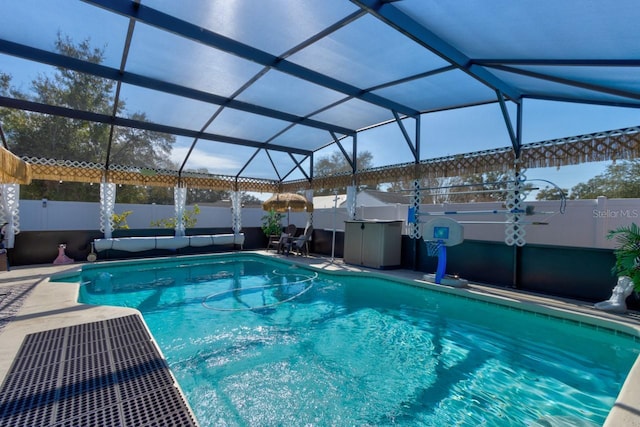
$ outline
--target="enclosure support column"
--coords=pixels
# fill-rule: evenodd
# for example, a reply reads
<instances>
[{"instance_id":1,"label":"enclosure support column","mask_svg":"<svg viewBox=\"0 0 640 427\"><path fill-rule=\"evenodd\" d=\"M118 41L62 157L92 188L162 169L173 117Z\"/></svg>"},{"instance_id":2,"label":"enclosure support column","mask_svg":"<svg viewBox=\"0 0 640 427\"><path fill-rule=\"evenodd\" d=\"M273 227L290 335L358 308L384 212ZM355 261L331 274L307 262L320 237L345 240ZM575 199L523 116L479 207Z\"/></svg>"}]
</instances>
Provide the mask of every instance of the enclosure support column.
<instances>
[{"instance_id":1,"label":"enclosure support column","mask_svg":"<svg viewBox=\"0 0 640 427\"><path fill-rule=\"evenodd\" d=\"M526 177L521 169L519 160L516 160L514 167L514 181L512 185L510 183L506 204L507 211L506 218L507 222L505 230L505 243L510 246L514 247L513 283L513 287L519 288L521 279L521 260L522 252L521 248L526 244L526 231L524 226L521 222L522 217L525 212L524 201L526 194L523 184Z\"/></svg>"},{"instance_id":2,"label":"enclosure support column","mask_svg":"<svg viewBox=\"0 0 640 427\"><path fill-rule=\"evenodd\" d=\"M184 213L186 205L186 201L187 189L185 186L175 186L174 189L174 200L175 216L176 220L175 225L175 237L181 237L186 235L185 230Z\"/></svg>"},{"instance_id":3,"label":"enclosure support column","mask_svg":"<svg viewBox=\"0 0 640 427\"><path fill-rule=\"evenodd\" d=\"M103 180L100 184L100 229L104 234L104 238L108 239L112 238L113 222L113 216L115 204L116 192L116 187L115 183L110 183Z\"/></svg>"},{"instance_id":4,"label":"enclosure support column","mask_svg":"<svg viewBox=\"0 0 640 427\"><path fill-rule=\"evenodd\" d=\"M422 230L419 221L419 217L421 201L421 195L420 191L421 183L420 163L421 153L421 115L415 116L415 165L412 198L412 206L414 210L414 220L411 226L410 235L413 240L413 267L415 271L418 267L419 263L419 254L420 240L422 236Z\"/></svg>"},{"instance_id":5,"label":"enclosure support column","mask_svg":"<svg viewBox=\"0 0 640 427\"><path fill-rule=\"evenodd\" d=\"M347 212L349 220L354 220L356 216L356 199L357 195L356 190L356 186L347 186L347 197L346 204Z\"/></svg>"},{"instance_id":6,"label":"enclosure support column","mask_svg":"<svg viewBox=\"0 0 640 427\"><path fill-rule=\"evenodd\" d=\"M338 197L337 190L334 190L334 197L333 202L334 200L333 215L333 225L332 242L331 259L331 263L333 263L335 259L335 249L336 231L337 223L336 225L337 211L337 207Z\"/></svg>"},{"instance_id":7,"label":"enclosure support column","mask_svg":"<svg viewBox=\"0 0 640 427\"><path fill-rule=\"evenodd\" d=\"M230 195L231 199L232 223L232 228L234 235L238 235L242 228L242 205L241 201L242 199L242 195L240 191L232 191Z\"/></svg>"},{"instance_id":8,"label":"enclosure support column","mask_svg":"<svg viewBox=\"0 0 640 427\"><path fill-rule=\"evenodd\" d=\"M5 243L6 248L14 248L15 240L15 234L19 234L19 184L2 184L1 189L1 207L0 214L1 226L6 223L3 228Z\"/></svg>"},{"instance_id":9,"label":"enclosure support column","mask_svg":"<svg viewBox=\"0 0 640 427\"><path fill-rule=\"evenodd\" d=\"M521 217L525 211L524 206L524 200L526 196L526 190L523 184L526 179L520 158L522 143L522 116L523 114L522 103L517 103L517 112L516 131L514 134L502 95L498 93L499 100L502 108L513 145L515 158L514 163L512 182L508 187L506 206L508 212L506 216L507 222L505 229L505 243L514 247L513 254L513 275L512 284L514 288L519 288L521 283L522 248L526 242L525 238L526 232L522 223L521 225Z\"/></svg>"},{"instance_id":10,"label":"enclosure support column","mask_svg":"<svg viewBox=\"0 0 640 427\"><path fill-rule=\"evenodd\" d=\"M313 199L314 191L313 189L309 189L305 191L305 197L308 202L312 205L313 203ZM306 226L313 226L313 211L307 211L307 222Z\"/></svg>"},{"instance_id":11,"label":"enclosure support column","mask_svg":"<svg viewBox=\"0 0 640 427\"><path fill-rule=\"evenodd\" d=\"M413 186L411 200L411 208L413 211L413 221L410 220L409 225L409 234L412 239L414 244L413 247L414 254L413 259L413 268L416 269L418 265L418 253L419 241L422 237L419 219L419 214L421 201L420 186L420 180L416 178L413 182Z\"/></svg>"}]
</instances>

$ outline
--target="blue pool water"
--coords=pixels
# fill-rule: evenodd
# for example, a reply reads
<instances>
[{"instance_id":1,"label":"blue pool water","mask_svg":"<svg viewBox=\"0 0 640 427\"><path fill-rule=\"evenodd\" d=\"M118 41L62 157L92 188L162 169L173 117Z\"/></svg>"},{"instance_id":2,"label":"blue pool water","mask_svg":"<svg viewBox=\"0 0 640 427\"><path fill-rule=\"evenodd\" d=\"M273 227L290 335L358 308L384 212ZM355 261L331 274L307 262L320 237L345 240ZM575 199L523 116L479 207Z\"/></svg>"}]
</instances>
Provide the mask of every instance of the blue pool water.
<instances>
[{"instance_id":1,"label":"blue pool water","mask_svg":"<svg viewBox=\"0 0 640 427\"><path fill-rule=\"evenodd\" d=\"M202 426L419 425L431 426L602 425L639 350L632 336L558 319L375 278L327 275L254 256L178 259L167 264L150 263L84 267L79 302L139 308Z\"/></svg>"}]
</instances>

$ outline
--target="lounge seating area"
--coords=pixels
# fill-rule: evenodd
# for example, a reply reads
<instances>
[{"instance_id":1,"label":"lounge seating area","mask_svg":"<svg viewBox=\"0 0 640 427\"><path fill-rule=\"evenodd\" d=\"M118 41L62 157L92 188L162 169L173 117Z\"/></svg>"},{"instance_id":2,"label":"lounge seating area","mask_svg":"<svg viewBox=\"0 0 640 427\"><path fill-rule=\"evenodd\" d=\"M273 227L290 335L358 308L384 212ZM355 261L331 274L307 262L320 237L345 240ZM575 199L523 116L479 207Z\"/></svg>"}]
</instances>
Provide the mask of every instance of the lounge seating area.
<instances>
[{"instance_id":1,"label":"lounge seating area","mask_svg":"<svg viewBox=\"0 0 640 427\"><path fill-rule=\"evenodd\" d=\"M270 237L268 242L267 249L275 248L277 253L289 255L293 250L299 255L309 255L309 244L312 238L313 228L310 224L306 227L303 234L299 236L295 236L297 228L294 224L290 224L280 236L275 235Z\"/></svg>"}]
</instances>

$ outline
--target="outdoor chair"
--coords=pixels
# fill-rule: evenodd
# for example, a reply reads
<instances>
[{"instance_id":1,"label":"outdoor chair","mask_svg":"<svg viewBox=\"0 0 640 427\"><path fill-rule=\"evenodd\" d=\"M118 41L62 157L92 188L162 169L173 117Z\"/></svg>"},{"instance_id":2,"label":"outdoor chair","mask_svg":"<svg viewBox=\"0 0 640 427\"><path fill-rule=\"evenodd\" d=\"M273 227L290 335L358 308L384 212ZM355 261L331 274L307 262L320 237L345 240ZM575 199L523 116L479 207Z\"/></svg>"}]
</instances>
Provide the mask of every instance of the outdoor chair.
<instances>
[{"instance_id":1,"label":"outdoor chair","mask_svg":"<svg viewBox=\"0 0 640 427\"><path fill-rule=\"evenodd\" d=\"M270 235L267 247L267 251L272 247L276 249L277 253L284 253L284 250L292 237L295 235L297 228L294 224L290 224L286 229L287 230L279 235Z\"/></svg>"},{"instance_id":2,"label":"outdoor chair","mask_svg":"<svg viewBox=\"0 0 640 427\"><path fill-rule=\"evenodd\" d=\"M286 232L282 233L279 240L277 248L277 253L283 253L283 255L287 249L287 252L291 242L295 235L297 228L294 224L289 224L286 229Z\"/></svg>"},{"instance_id":3,"label":"outdoor chair","mask_svg":"<svg viewBox=\"0 0 640 427\"><path fill-rule=\"evenodd\" d=\"M281 237L286 233L282 233L281 235L275 235L277 234L271 235L270 234L268 242L267 247L267 251L271 248L278 250L278 249Z\"/></svg>"},{"instance_id":4,"label":"outdoor chair","mask_svg":"<svg viewBox=\"0 0 640 427\"><path fill-rule=\"evenodd\" d=\"M298 255L309 255L309 243L312 237L313 227L309 225L305 230L304 234L298 237L291 240L287 248L287 254L293 250L297 251Z\"/></svg>"}]
</instances>

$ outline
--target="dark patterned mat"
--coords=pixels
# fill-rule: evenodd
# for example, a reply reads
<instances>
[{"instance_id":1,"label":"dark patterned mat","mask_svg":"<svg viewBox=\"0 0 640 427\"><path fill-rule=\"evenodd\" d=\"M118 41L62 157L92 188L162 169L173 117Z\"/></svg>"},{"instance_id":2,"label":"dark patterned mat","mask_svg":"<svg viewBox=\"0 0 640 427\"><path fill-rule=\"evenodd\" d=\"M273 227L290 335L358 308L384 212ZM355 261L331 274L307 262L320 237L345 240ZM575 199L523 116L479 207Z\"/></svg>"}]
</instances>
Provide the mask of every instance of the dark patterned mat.
<instances>
[{"instance_id":1,"label":"dark patterned mat","mask_svg":"<svg viewBox=\"0 0 640 427\"><path fill-rule=\"evenodd\" d=\"M37 284L37 282L23 284L0 286L0 333L11 320L19 310L30 293L34 289Z\"/></svg>"},{"instance_id":2,"label":"dark patterned mat","mask_svg":"<svg viewBox=\"0 0 640 427\"><path fill-rule=\"evenodd\" d=\"M56 329L27 335L0 390L0 426L193 426L197 425L164 360L159 353L139 316L133 315L119 318Z\"/></svg>"}]
</instances>

